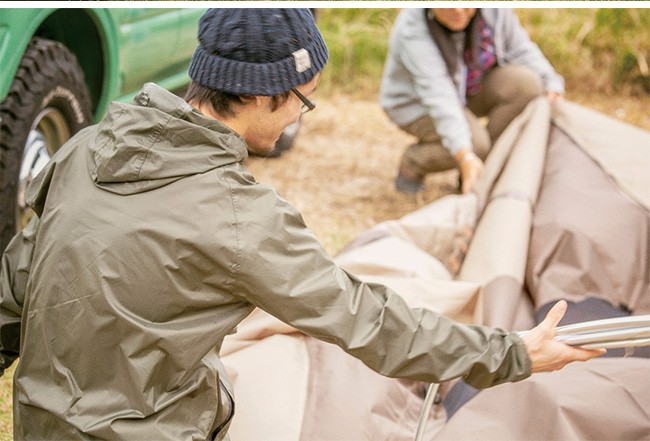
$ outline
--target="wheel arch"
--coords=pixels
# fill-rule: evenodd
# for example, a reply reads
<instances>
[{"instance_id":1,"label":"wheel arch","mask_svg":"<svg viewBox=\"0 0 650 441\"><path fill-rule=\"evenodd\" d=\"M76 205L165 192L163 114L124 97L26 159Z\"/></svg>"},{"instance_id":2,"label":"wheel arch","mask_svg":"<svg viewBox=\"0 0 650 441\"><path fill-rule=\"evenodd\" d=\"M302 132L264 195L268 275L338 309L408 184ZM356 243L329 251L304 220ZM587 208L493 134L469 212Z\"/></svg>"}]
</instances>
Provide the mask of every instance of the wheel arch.
<instances>
[{"instance_id":1,"label":"wheel arch","mask_svg":"<svg viewBox=\"0 0 650 441\"><path fill-rule=\"evenodd\" d=\"M104 9L67 9L22 9L10 10L6 21L12 25L4 24L4 41L0 49L0 59L5 59L3 53L5 48L19 56L8 56L6 68L0 80L0 101L5 98L24 52L32 37L37 36L61 42L75 55L83 71L91 102L93 115L96 121L104 113L111 96L115 96L119 90L117 33L117 27L109 12ZM14 23L23 23L16 27Z\"/></svg>"}]
</instances>

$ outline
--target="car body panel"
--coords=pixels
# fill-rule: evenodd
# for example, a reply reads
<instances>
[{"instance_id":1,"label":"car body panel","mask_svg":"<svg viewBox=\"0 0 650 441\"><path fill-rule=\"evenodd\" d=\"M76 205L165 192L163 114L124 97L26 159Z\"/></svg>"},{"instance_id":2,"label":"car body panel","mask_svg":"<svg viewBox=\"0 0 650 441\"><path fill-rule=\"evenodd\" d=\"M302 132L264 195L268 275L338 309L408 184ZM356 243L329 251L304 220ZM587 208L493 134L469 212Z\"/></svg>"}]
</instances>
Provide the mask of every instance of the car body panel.
<instances>
[{"instance_id":1,"label":"car body panel","mask_svg":"<svg viewBox=\"0 0 650 441\"><path fill-rule=\"evenodd\" d=\"M181 87L189 82L187 71L190 59L197 43L196 37L199 18L206 8L61 8L0 8L0 63L3 67L0 73L0 101L4 100L12 82L25 49L34 35L60 41L76 55L83 69L93 103L94 120L101 118L111 100L127 101L131 99L145 82L153 82L170 89Z\"/></svg>"}]
</instances>

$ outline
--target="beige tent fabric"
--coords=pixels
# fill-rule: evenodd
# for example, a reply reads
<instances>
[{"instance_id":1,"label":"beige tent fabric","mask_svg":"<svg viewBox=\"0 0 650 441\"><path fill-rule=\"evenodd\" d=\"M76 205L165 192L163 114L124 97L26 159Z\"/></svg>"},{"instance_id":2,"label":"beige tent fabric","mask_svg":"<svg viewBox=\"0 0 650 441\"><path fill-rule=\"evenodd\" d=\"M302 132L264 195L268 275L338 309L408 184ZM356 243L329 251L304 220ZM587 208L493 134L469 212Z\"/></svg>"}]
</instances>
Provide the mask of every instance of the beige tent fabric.
<instances>
[{"instance_id":1,"label":"beige tent fabric","mask_svg":"<svg viewBox=\"0 0 650 441\"><path fill-rule=\"evenodd\" d=\"M617 182L618 186L637 202L646 208L650 209L650 145L650 132L641 129L619 121L571 102L563 101L553 108L553 121L561 128L593 159Z\"/></svg>"},{"instance_id":2,"label":"beige tent fabric","mask_svg":"<svg viewBox=\"0 0 650 441\"><path fill-rule=\"evenodd\" d=\"M479 316L479 311L482 324L503 329L517 331L530 329L535 326L534 317L533 313L535 308L530 298L523 290L521 282L511 277L503 276L494 279L484 285L481 289L481 299L480 308L475 308L475 317Z\"/></svg>"},{"instance_id":3,"label":"beige tent fabric","mask_svg":"<svg viewBox=\"0 0 650 441\"><path fill-rule=\"evenodd\" d=\"M246 319L239 324L235 333L225 339L220 352L221 356L226 356L255 344L261 340L277 334L297 334L300 332L283 322L259 309L255 309Z\"/></svg>"},{"instance_id":4,"label":"beige tent fabric","mask_svg":"<svg viewBox=\"0 0 650 441\"><path fill-rule=\"evenodd\" d=\"M496 143L486 162L484 171L477 185L477 191L483 210L458 279L476 282L483 286L482 301L478 302L474 318L475 322L510 329L517 314L501 305L519 304L525 300L520 299L524 278L532 211L536 201L542 174L550 124L550 110L546 100L540 99L531 103L521 115L513 121ZM494 289L486 291L492 281L505 278L510 279L509 290ZM505 309L504 316L498 312L500 308Z\"/></svg>"},{"instance_id":5,"label":"beige tent fabric","mask_svg":"<svg viewBox=\"0 0 650 441\"><path fill-rule=\"evenodd\" d=\"M436 441L597 441L650 440L650 379L647 374L650 366L647 359L633 358L594 359L585 364L572 364L557 372L535 375L521 383L511 383L484 390L462 407L432 439Z\"/></svg>"},{"instance_id":6,"label":"beige tent fabric","mask_svg":"<svg viewBox=\"0 0 650 441\"><path fill-rule=\"evenodd\" d=\"M289 335L277 334L259 340L256 344L245 346L227 356L226 369L234 385L235 415L229 433L232 441L244 440L295 441L300 440L307 399L310 377L315 369L310 360L306 341L309 337L299 334Z\"/></svg>"},{"instance_id":7,"label":"beige tent fabric","mask_svg":"<svg viewBox=\"0 0 650 441\"><path fill-rule=\"evenodd\" d=\"M543 169L544 151L550 123L550 109L547 101L542 97L530 103L524 110L506 129L495 143L485 163L484 169L476 186L475 190L480 200L480 207L485 207L490 199L513 192L517 192L534 202L539 184L538 179ZM509 166L509 172L504 170Z\"/></svg>"},{"instance_id":8,"label":"beige tent fabric","mask_svg":"<svg viewBox=\"0 0 650 441\"><path fill-rule=\"evenodd\" d=\"M370 371L357 360L347 355L338 347L311 339L308 345L311 359L317 368L317 373L310 376L310 384L301 440L337 441L350 440L378 440L411 441L417 429L423 397L427 386L418 382L390 379ZM439 420L426 429L429 439L441 426L444 420Z\"/></svg>"},{"instance_id":9,"label":"beige tent fabric","mask_svg":"<svg viewBox=\"0 0 650 441\"><path fill-rule=\"evenodd\" d=\"M303 335L275 335L262 340L256 345L247 347L228 356L229 373L235 382L236 416L229 431L232 441L286 441L303 440L320 441L383 440L406 441L412 440L416 432L426 384L389 379L372 371L337 347ZM427 426L427 432L431 437L445 423L442 417Z\"/></svg>"},{"instance_id":10,"label":"beige tent fabric","mask_svg":"<svg viewBox=\"0 0 650 441\"><path fill-rule=\"evenodd\" d=\"M636 314L650 314L650 211L620 191L614 180L563 132L555 127L551 134L542 189L534 215L527 267L526 286L536 305L540 306L563 298L569 301L578 302L590 297L602 298L614 306L620 305Z\"/></svg>"},{"instance_id":11,"label":"beige tent fabric","mask_svg":"<svg viewBox=\"0 0 650 441\"><path fill-rule=\"evenodd\" d=\"M531 249L539 245L531 233L542 186L549 142L557 142L556 127L560 127L579 148L602 167L632 201L636 201L639 216L648 213L648 154L650 134L563 100L551 108L543 97L533 103L504 131L490 155L474 195L450 195L400 219L380 224L360 235L337 258L337 263L363 280L385 283L399 293L413 306L430 308L455 318L515 330L533 327L533 312L541 298L529 297L525 286ZM230 433L232 441L280 440L299 441L414 440L426 384L389 379L376 374L338 348L299 333L258 310L240 325L238 333L227 338L222 349L223 360L234 382L237 407ZM553 440L624 439L649 441L650 437L650 360L637 358L612 358L571 365L559 373L535 375L527 380L482 391L458 410L448 422L442 404L434 405L427 423L426 440ZM647 296L648 277L640 274L637 298ZM444 399L454 382L441 385L441 395ZM648 236L639 239L647 245L637 252L648 254ZM614 283L612 290L627 286ZM582 266L585 272L591 271L588 264Z\"/></svg>"}]
</instances>

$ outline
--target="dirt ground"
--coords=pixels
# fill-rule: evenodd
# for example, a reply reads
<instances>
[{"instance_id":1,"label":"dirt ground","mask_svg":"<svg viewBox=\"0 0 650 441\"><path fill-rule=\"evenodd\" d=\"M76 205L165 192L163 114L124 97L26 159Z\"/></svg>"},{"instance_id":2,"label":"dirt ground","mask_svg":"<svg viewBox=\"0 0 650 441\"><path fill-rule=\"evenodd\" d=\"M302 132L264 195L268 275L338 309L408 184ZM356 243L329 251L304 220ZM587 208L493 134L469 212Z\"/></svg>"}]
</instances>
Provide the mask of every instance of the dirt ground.
<instances>
[{"instance_id":1,"label":"dirt ground","mask_svg":"<svg viewBox=\"0 0 650 441\"><path fill-rule=\"evenodd\" d=\"M362 231L384 220L396 219L443 196L456 191L458 175L454 170L426 177L426 191L415 196L399 193L394 188L394 180L401 155L405 147L414 140L390 122L381 109L377 100L361 100L340 96L316 97L317 108L305 116L294 147L277 158L250 157L245 164L258 181L271 185L287 200L301 212L305 221L331 254L335 254ZM650 96L637 99L591 96L587 97L570 97L571 100L650 131Z\"/></svg>"}]
</instances>

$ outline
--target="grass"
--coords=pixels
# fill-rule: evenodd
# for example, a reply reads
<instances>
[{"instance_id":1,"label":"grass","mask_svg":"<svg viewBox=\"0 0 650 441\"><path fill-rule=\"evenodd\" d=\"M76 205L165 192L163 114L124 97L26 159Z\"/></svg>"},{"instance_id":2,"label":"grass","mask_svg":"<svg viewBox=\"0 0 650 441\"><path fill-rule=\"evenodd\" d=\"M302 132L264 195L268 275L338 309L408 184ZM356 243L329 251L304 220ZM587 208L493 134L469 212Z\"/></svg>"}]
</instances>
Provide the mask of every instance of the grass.
<instances>
[{"instance_id":1,"label":"grass","mask_svg":"<svg viewBox=\"0 0 650 441\"><path fill-rule=\"evenodd\" d=\"M522 9L517 11L523 26L528 30L532 38L540 47L557 70L564 76L569 87L584 93L598 92L608 94L623 94L635 96L650 94L650 73L648 69L648 61L650 57L650 9L625 8L615 9Z\"/></svg>"},{"instance_id":2,"label":"grass","mask_svg":"<svg viewBox=\"0 0 650 441\"><path fill-rule=\"evenodd\" d=\"M334 90L359 96L371 96L378 91L384 61L387 49L387 41L393 20L397 14L398 9L319 9L317 15L317 21L330 51L330 58L319 86L326 94Z\"/></svg>"}]
</instances>

